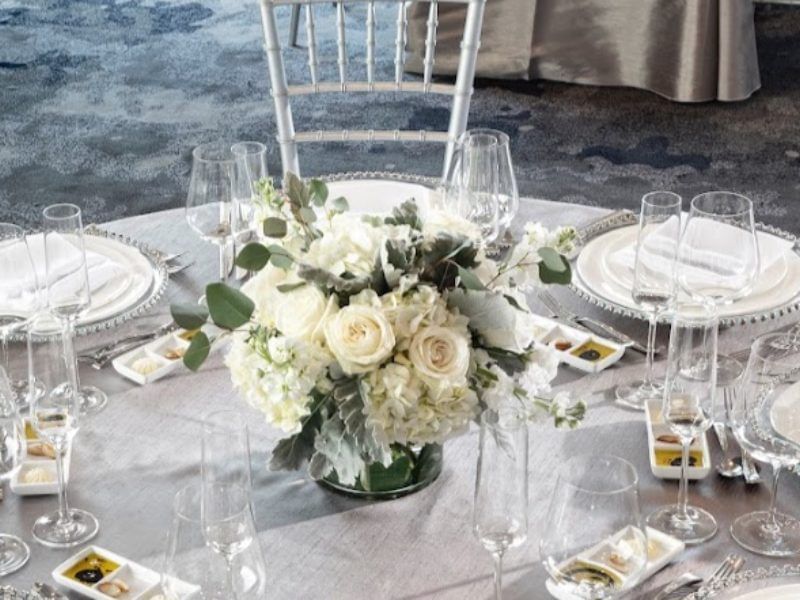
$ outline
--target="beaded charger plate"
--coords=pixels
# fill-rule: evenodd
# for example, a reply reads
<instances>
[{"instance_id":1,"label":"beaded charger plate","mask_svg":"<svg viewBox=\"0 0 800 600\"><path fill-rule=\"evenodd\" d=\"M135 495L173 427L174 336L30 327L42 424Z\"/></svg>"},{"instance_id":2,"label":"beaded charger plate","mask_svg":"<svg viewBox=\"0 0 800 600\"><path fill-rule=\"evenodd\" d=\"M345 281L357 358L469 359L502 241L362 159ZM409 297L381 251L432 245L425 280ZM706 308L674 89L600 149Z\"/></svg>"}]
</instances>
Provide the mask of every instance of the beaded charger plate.
<instances>
[{"instance_id":1,"label":"beaded charger plate","mask_svg":"<svg viewBox=\"0 0 800 600\"><path fill-rule=\"evenodd\" d=\"M638 222L637 215L629 211L616 211L579 230L581 244L572 261L575 274L570 288L579 296L590 303L625 317L645 320L649 315L634 304L627 287L608 272L610 254L634 240ZM800 309L800 257L793 248L797 236L771 226L758 224L756 228L762 240L791 247L775 266L762 272L753 294L720 309L720 322L724 327L756 323L779 318ZM666 322L669 317L664 315L661 321Z\"/></svg>"},{"instance_id":2,"label":"beaded charger plate","mask_svg":"<svg viewBox=\"0 0 800 600\"><path fill-rule=\"evenodd\" d=\"M789 565L791 566L763 568L749 571L745 571L719 581L709 586L702 587L696 592L687 597L687 600L797 600L800 596L800 565Z\"/></svg>"}]
</instances>

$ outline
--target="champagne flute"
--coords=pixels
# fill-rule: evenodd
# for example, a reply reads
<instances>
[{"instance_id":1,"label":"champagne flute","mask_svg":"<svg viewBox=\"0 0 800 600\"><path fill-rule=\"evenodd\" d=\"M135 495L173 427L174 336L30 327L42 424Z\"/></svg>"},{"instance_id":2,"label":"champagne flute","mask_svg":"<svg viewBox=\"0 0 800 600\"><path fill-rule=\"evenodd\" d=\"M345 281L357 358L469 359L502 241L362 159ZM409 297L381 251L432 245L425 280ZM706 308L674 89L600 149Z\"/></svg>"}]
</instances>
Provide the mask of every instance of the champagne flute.
<instances>
[{"instance_id":1,"label":"champagne flute","mask_svg":"<svg viewBox=\"0 0 800 600\"><path fill-rule=\"evenodd\" d=\"M250 500L251 480L249 437L247 424L239 412L231 410L223 410L210 413L204 417L203 424L201 472L202 476L202 526L206 542L210 548L226 560L226 588L230 590L231 597L237 598L237 587L234 580L234 559L257 541Z\"/></svg>"},{"instance_id":2,"label":"champagne flute","mask_svg":"<svg viewBox=\"0 0 800 600\"><path fill-rule=\"evenodd\" d=\"M227 280L232 268L231 254L232 244L232 234L231 215L233 196L234 156L230 144L220 143L207 143L196 147L192 153L192 168L186 204L186 218L188 223L203 239L217 245L219 253L219 278L223 283Z\"/></svg>"},{"instance_id":3,"label":"champagne flute","mask_svg":"<svg viewBox=\"0 0 800 600\"><path fill-rule=\"evenodd\" d=\"M681 197L671 192L651 192L642 198L634 267L634 279L632 293L633 300L649 312L649 325L646 372L643 380L619 386L616 391L617 402L638 410L644 410L647 399L658 398L663 392L663 385L655 381L653 364L658 320L662 313L668 309L676 298L675 266L680 233Z\"/></svg>"},{"instance_id":4,"label":"champagne flute","mask_svg":"<svg viewBox=\"0 0 800 600\"><path fill-rule=\"evenodd\" d=\"M783 469L795 469L800 462L800 437L796 436L797 404L794 400L800 392L800 349L793 334L779 333L765 335L756 339L752 346L747 368L741 384L741 392L735 396L730 416L734 435L744 449L755 459L769 464L772 468L771 503L768 510L754 511L738 517L731 526L731 535L740 546L758 554L775 557L800 555L800 520L777 511L776 504L779 477Z\"/></svg>"},{"instance_id":5,"label":"champagne flute","mask_svg":"<svg viewBox=\"0 0 800 600\"><path fill-rule=\"evenodd\" d=\"M19 414L16 399L4 370L0 366L0 486L12 478L22 465L26 452L24 424ZM0 577L16 572L26 564L30 556L30 551L26 543L18 537L13 535L0 533Z\"/></svg>"},{"instance_id":6,"label":"champagne flute","mask_svg":"<svg viewBox=\"0 0 800 600\"><path fill-rule=\"evenodd\" d=\"M525 413L517 408L503 407L496 411L488 410L481 415L480 444L474 500L473 527L476 537L492 556L494 564L494 594L496 600L502 599L502 559L508 549L519 546L527 539L528 487L528 431Z\"/></svg>"},{"instance_id":7,"label":"champagne flute","mask_svg":"<svg viewBox=\"0 0 800 600\"><path fill-rule=\"evenodd\" d=\"M31 402L30 414L33 427L40 439L54 447L58 485L58 510L43 516L35 521L32 532L35 540L43 545L54 548L67 548L85 543L97 534L99 527L97 519L90 512L69 507L67 499L67 488L64 469L64 458L68 449L79 429L81 417L79 396L75 392L76 388L73 374L74 366L62 356L59 341L53 338L40 340L36 365L37 375L44 386L45 393Z\"/></svg>"},{"instance_id":8,"label":"champagne flute","mask_svg":"<svg viewBox=\"0 0 800 600\"><path fill-rule=\"evenodd\" d=\"M0 223L0 283L0 339L2 347L3 363L13 393L19 407L26 407L29 401L28 395L42 393L41 386L30 379L28 370L23 377L16 377L11 368L8 349L8 337L19 330L26 330L26 342L30 347L30 320L40 308L41 298L38 279L26 236L21 227L7 223Z\"/></svg>"},{"instance_id":9,"label":"champagne flute","mask_svg":"<svg viewBox=\"0 0 800 600\"><path fill-rule=\"evenodd\" d=\"M473 223L480 231L485 244L491 244L497 239L499 231L499 196L498 143L494 135L467 131L460 139L456 148L450 171L444 184L444 197L445 209Z\"/></svg>"},{"instance_id":10,"label":"champagne flute","mask_svg":"<svg viewBox=\"0 0 800 600\"><path fill-rule=\"evenodd\" d=\"M70 384L78 399L81 412L86 415L98 412L107 406L108 398L103 391L93 386L81 386L79 376L78 365L74 347L75 326L78 319L90 307L91 297L84 243L81 209L73 204L55 204L44 209L43 214L47 299L50 312L61 323L64 358L67 364Z\"/></svg>"},{"instance_id":11,"label":"champagne flute","mask_svg":"<svg viewBox=\"0 0 800 600\"><path fill-rule=\"evenodd\" d=\"M592 600L616 598L635 586L647 562L647 535L641 519L637 473L632 464L618 457L580 455L572 457L561 467L549 510L546 530L540 544L540 552L545 568L565 595Z\"/></svg>"},{"instance_id":12,"label":"champagne flute","mask_svg":"<svg viewBox=\"0 0 800 600\"><path fill-rule=\"evenodd\" d=\"M258 182L268 177L267 160L267 147L260 142L246 141L234 144L231 148L234 158L233 192L232 229L237 248L245 244L255 238L256 230L257 207L258 193L257 186Z\"/></svg>"},{"instance_id":13,"label":"champagne flute","mask_svg":"<svg viewBox=\"0 0 800 600\"><path fill-rule=\"evenodd\" d=\"M720 306L730 304L746 296L752 291L760 271L760 254L752 201L744 196L730 192L707 192L693 198L686 224L679 244L677 272L679 285L695 302L710 303L716 310ZM726 381L734 379L738 374L740 366L725 355L717 356L719 378Z\"/></svg>"},{"instance_id":14,"label":"champagne flute","mask_svg":"<svg viewBox=\"0 0 800 600\"><path fill-rule=\"evenodd\" d=\"M647 517L647 524L689 544L700 543L714 536L717 531L717 522L710 513L700 508L688 505L688 492L687 469L690 464L692 443L711 427L715 414L717 367L716 363L718 322L713 307L703 305L694 309L691 316L675 315L672 322L664 397L661 412L663 420L680 439L682 449L680 486L677 504L661 507Z\"/></svg>"}]
</instances>

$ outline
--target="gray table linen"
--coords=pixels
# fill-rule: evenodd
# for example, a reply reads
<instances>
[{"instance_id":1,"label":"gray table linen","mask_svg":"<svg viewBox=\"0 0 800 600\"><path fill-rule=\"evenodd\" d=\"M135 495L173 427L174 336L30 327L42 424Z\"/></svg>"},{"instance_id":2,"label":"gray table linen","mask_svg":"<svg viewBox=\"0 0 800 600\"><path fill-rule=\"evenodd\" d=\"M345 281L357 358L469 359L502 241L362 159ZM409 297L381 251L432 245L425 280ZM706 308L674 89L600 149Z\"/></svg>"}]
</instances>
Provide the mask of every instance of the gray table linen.
<instances>
[{"instance_id":1,"label":"gray table linen","mask_svg":"<svg viewBox=\"0 0 800 600\"><path fill-rule=\"evenodd\" d=\"M714 100L737 101L747 98L760 87L752 0L487 0L477 71L479 77L533 79L537 78L594 85L627 86L646 89L676 101L697 102ZM457 66L458 51L464 17L464 7L443 4L439 10L440 25L437 39L435 73L453 74ZM410 9L409 59L408 69L421 73L428 5L420 2Z\"/></svg>"},{"instance_id":2,"label":"gray table linen","mask_svg":"<svg viewBox=\"0 0 800 600\"><path fill-rule=\"evenodd\" d=\"M269 472L265 465L269 450L279 435L237 397L218 354L196 375L183 371L142 388L120 377L110 367L101 372L82 368L83 381L99 385L111 395L107 410L85 421L75 440L69 489L72 505L92 511L100 520L100 532L94 543L159 570L175 491L199 478L200 415L212 408L242 407L252 418L255 515L269 575L269 598L345 600L482 599L491 597L491 560L472 535L471 516L477 445L477 430L446 443L444 472L434 484L415 495L388 502L365 502L336 495L319 487L302 472ZM557 431L549 423L530 427L530 523L528 543L508 553L505 572L506 599L548 598L537 545L547 523L547 511L558 468L566 457L581 453L612 454L628 458L639 471L643 512L676 500L677 482L657 479L650 473L643 415L617 407L611 400L615 384L640 376L644 357L630 352L614 367L591 377L562 366L558 386L586 399L590 408L584 425L576 431ZM167 300L194 301L216 274L215 248L200 241L186 224L180 209L111 222L107 228L150 243L164 251L187 251L197 264L170 283L166 299L151 313L115 331L79 340L80 348L130 332L148 330L168 318ZM741 480L727 481L713 475L690 486L690 500L714 513L721 529L712 541L691 549L628 597L650 599L652 591L688 569L707 574L729 551L745 554L748 568L783 563L740 551L727 531L735 516L768 505L766 485L746 487ZM31 544L31 563L1 582L27 588L37 581L51 582L50 571L75 550L56 551L42 547L31 540L30 529L37 516L56 508L56 496L19 497L6 489L6 500L0 504L0 530L20 535ZM518 222L537 219L549 224L585 222L603 213L597 209L525 199ZM755 335L781 324L773 322L723 332L722 347L731 351L747 346ZM582 312L604 318L643 339L644 324L618 320L570 297L566 289L557 293ZM779 505L796 513L800 489L796 477L784 478ZM22 360L19 347L13 360Z\"/></svg>"}]
</instances>

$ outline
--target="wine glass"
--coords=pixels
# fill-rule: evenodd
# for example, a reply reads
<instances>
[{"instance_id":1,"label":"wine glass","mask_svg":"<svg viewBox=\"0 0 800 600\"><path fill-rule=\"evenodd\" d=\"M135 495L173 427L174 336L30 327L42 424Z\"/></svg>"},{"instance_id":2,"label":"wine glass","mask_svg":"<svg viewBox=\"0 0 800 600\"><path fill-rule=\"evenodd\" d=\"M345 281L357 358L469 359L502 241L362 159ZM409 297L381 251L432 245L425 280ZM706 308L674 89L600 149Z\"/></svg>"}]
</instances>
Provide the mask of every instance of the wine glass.
<instances>
[{"instance_id":1,"label":"wine glass","mask_svg":"<svg viewBox=\"0 0 800 600\"><path fill-rule=\"evenodd\" d=\"M21 227L7 223L0 223L0 283L0 334L0 342L2 346L3 362L16 403L21 407L26 407L29 401L28 396L32 393L41 393L41 387L31 380L27 369L23 377L17 377L11 368L8 349L8 336L21 330L26 330L26 342L30 345L29 332L30 319L40 309L41 298L38 279L26 236Z\"/></svg>"},{"instance_id":2,"label":"wine glass","mask_svg":"<svg viewBox=\"0 0 800 600\"><path fill-rule=\"evenodd\" d=\"M228 600L232 598L260 600L266 596L267 577L265 563L257 540L235 558L234 565L234 594L230 592L226 561L207 545L201 518L202 485L196 484L185 487L176 494L173 506L173 520L169 531L161 580L161 591L168 600Z\"/></svg>"},{"instance_id":3,"label":"wine glass","mask_svg":"<svg viewBox=\"0 0 800 600\"><path fill-rule=\"evenodd\" d=\"M480 444L474 501L473 527L476 537L492 556L494 563L494 587L496 600L502 599L502 560L506 550L523 544L527 537L528 489L528 433L525 415L520 409L504 407L496 411L488 410L481 415Z\"/></svg>"},{"instance_id":4,"label":"wine glass","mask_svg":"<svg viewBox=\"0 0 800 600\"><path fill-rule=\"evenodd\" d=\"M470 135L485 135L493 137L497 144L498 194L498 221L499 235L508 230L519 209L519 194L510 149L510 139L507 134L499 130L484 128L476 128L462 134L463 139Z\"/></svg>"},{"instance_id":5,"label":"wine glass","mask_svg":"<svg viewBox=\"0 0 800 600\"><path fill-rule=\"evenodd\" d=\"M85 543L97 534L99 527L97 519L90 512L69 507L67 500L67 487L64 470L64 457L79 429L81 418L79 395L75 393L74 364L64 360L58 339L45 337L40 342L37 352L36 373L46 392L31 402L30 414L32 425L39 438L54 447L58 485L58 510L40 517L34 524L32 533L36 541L46 546L56 548L67 548Z\"/></svg>"},{"instance_id":6,"label":"wine glass","mask_svg":"<svg viewBox=\"0 0 800 600\"><path fill-rule=\"evenodd\" d=\"M81 386L77 360L74 347L75 326L78 319L90 307L91 297L83 235L81 208L71 204L55 204L44 209L43 214L47 301L50 312L61 324L64 356L68 369L69 381L78 398L80 409L83 414L92 414L100 411L107 405L108 397L103 391L93 386Z\"/></svg>"},{"instance_id":7,"label":"wine glass","mask_svg":"<svg viewBox=\"0 0 800 600\"><path fill-rule=\"evenodd\" d=\"M232 268L231 253L232 232L231 215L233 198L234 156L230 144L220 143L208 143L195 147L192 153L192 168L186 204L186 219L190 226L199 234L201 238L218 246L219 256L219 280L226 282Z\"/></svg>"},{"instance_id":8,"label":"wine glass","mask_svg":"<svg viewBox=\"0 0 800 600\"><path fill-rule=\"evenodd\" d=\"M682 200L679 195L669 192L651 192L642 198L634 267L634 279L632 293L633 301L649 312L649 325L646 372L643 380L619 386L616 391L617 402L642 411L648 399L657 398L663 393L663 385L655 381L653 370L655 346L658 320L662 313L670 308L676 296L675 266L680 232L681 208Z\"/></svg>"},{"instance_id":9,"label":"wine glass","mask_svg":"<svg viewBox=\"0 0 800 600\"><path fill-rule=\"evenodd\" d=\"M540 553L545 567L558 587L571 596L594 600L618 597L636 585L647 561L647 538L640 511L638 477L633 465L618 457L581 455L571 457L561 468L548 513L548 524L540 544Z\"/></svg>"},{"instance_id":10,"label":"wine glass","mask_svg":"<svg viewBox=\"0 0 800 600\"><path fill-rule=\"evenodd\" d=\"M689 544L700 543L714 536L717 530L717 522L710 513L698 507L688 505L688 492L687 469L690 463L690 445L712 426L715 414L717 367L716 363L718 322L713 308L707 305L694 307L690 316L675 314L672 323L664 396L661 412L663 420L680 439L682 448L681 477L677 504L661 507L647 517L647 524Z\"/></svg>"},{"instance_id":11,"label":"wine glass","mask_svg":"<svg viewBox=\"0 0 800 600\"><path fill-rule=\"evenodd\" d=\"M19 414L16 399L4 370L0 366L0 485L12 478L22 465L26 452L24 424ZM13 535L0 533L0 577L17 571L26 564L30 556L30 551L26 543L18 537Z\"/></svg>"},{"instance_id":12,"label":"wine glass","mask_svg":"<svg viewBox=\"0 0 800 600\"><path fill-rule=\"evenodd\" d=\"M754 341L740 391L735 397L730 416L734 435L744 449L755 459L769 464L772 468L771 502L768 510L750 512L737 518L731 526L731 535L738 544L755 553L774 557L800 555L800 520L777 511L776 502L779 477L782 469L794 469L800 462L800 439L797 435L798 405L796 400L800 395L800 349L790 333L766 334Z\"/></svg>"},{"instance_id":13,"label":"wine glass","mask_svg":"<svg viewBox=\"0 0 800 600\"><path fill-rule=\"evenodd\" d=\"M231 410L222 410L210 413L204 417L203 424L201 473L202 477L202 506L201 515L204 534L208 546L226 560L227 586L236 598L236 587L233 579L234 560L257 539L250 501L251 481L249 438L247 424L239 412Z\"/></svg>"},{"instance_id":14,"label":"wine glass","mask_svg":"<svg viewBox=\"0 0 800 600\"><path fill-rule=\"evenodd\" d=\"M444 203L447 210L469 221L478 227L484 242L488 245L497 239L499 231L499 198L500 194L499 181L498 143L495 136L483 133L474 134L468 130L460 139L456 147L449 174L444 183Z\"/></svg>"},{"instance_id":15,"label":"wine glass","mask_svg":"<svg viewBox=\"0 0 800 600\"><path fill-rule=\"evenodd\" d=\"M693 197L685 228L679 245L677 273L679 286L696 302L709 303L715 307L732 303L750 293L757 280L760 268L760 255L752 201L744 196L729 192L710 192ZM724 380L734 379L738 366L726 356L717 357L719 377Z\"/></svg>"},{"instance_id":16,"label":"wine glass","mask_svg":"<svg viewBox=\"0 0 800 600\"><path fill-rule=\"evenodd\" d=\"M257 187L258 182L268 177L267 160L267 149L265 145L258 142L247 141L234 144L231 149L235 160L234 165L233 188L232 229L236 247L244 246L248 242L255 238L258 194Z\"/></svg>"}]
</instances>

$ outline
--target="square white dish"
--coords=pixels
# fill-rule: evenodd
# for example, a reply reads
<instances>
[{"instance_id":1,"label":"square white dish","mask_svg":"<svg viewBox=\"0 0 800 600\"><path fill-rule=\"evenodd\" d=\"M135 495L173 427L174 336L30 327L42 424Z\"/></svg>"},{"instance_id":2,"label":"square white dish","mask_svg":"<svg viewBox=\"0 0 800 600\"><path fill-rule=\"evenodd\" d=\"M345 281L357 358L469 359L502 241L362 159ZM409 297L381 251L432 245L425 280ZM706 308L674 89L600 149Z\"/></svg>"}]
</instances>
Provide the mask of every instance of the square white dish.
<instances>
[{"instance_id":1,"label":"square white dish","mask_svg":"<svg viewBox=\"0 0 800 600\"><path fill-rule=\"evenodd\" d=\"M665 424L661 416L661 400L650 400L645 403L646 413L646 423L648 439L648 452L651 469L654 476L665 479L680 479L681 475L680 458L681 444L666 443L657 439L670 432L669 426ZM699 466L688 466L687 471L687 478L691 480L699 480L705 478L711 470L711 460L710 451L706 434L702 433L695 439L690 447L690 452L701 452L701 462ZM671 453L678 453L676 465L667 466L658 464L655 451L667 451Z\"/></svg>"},{"instance_id":2,"label":"square white dish","mask_svg":"<svg viewBox=\"0 0 800 600\"><path fill-rule=\"evenodd\" d=\"M534 324L534 338L537 344L550 347L554 349L559 358L560 362L581 371L591 373L597 373L609 367L619 361L625 353L626 347L610 340L595 335L567 325L562 322L535 315ZM596 344L606 348L607 356L593 360L587 360L581 357L578 352L586 344ZM567 348L562 347L569 344Z\"/></svg>"},{"instance_id":3,"label":"square white dish","mask_svg":"<svg viewBox=\"0 0 800 600\"><path fill-rule=\"evenodd\" d=\"M25 418L25 427L26 457L20 468L11 479L9 483L11 490L15 493L22 496L41 495L52 495L58 493L58 483L56 473L56 464L55 459L48 456L32 455L30 450L33 445L43 443L33 431L30 420ZM26 474L36 468L40 468L52 475L52 481L37 483L25 483ZM69 481L69 476L71 453L71 445L69 445L64 460L64 470L65 480Z\"/></svg>"},{"instance_id":4,"label":"square white dish","mask_svg":"<svg viewBox=\"0 0 800 600\"><path fill-rule=\"evenodd\" d=\"M685 544L681 541L660 531L647 527L646 530L648 538L648 560L644 570L637 580L637 585L646 580L672 561L685 550ZM551 596L560 600L581 600L581 598L559 587L552 578L547 578L546 587ZM583 554L590 554L595 549L591 549Z\"/></svg>"},{"instance_id":5,"label":"square white dish","mask_svg":"<svg viewBox=\"0 0 800 600\"><path fill-rule=\"evenodd\" d=\"M59 584L84 596L97 600L109 600L114 597L120 600L148 600L162 594L160 582L162 576L155 571L108 550L93 545L84 548L57 566L52 572L53 579ZM117 568L103 573L103 578L94 583L83 583L66 575L75 565L93 554L97 555L116 564ZM103 585L122 580L128 590L118 596L112 596L102 592ZM178 584L182 597L187 596L197 588L179 580Z\"/></svg>"}]
</instances>

